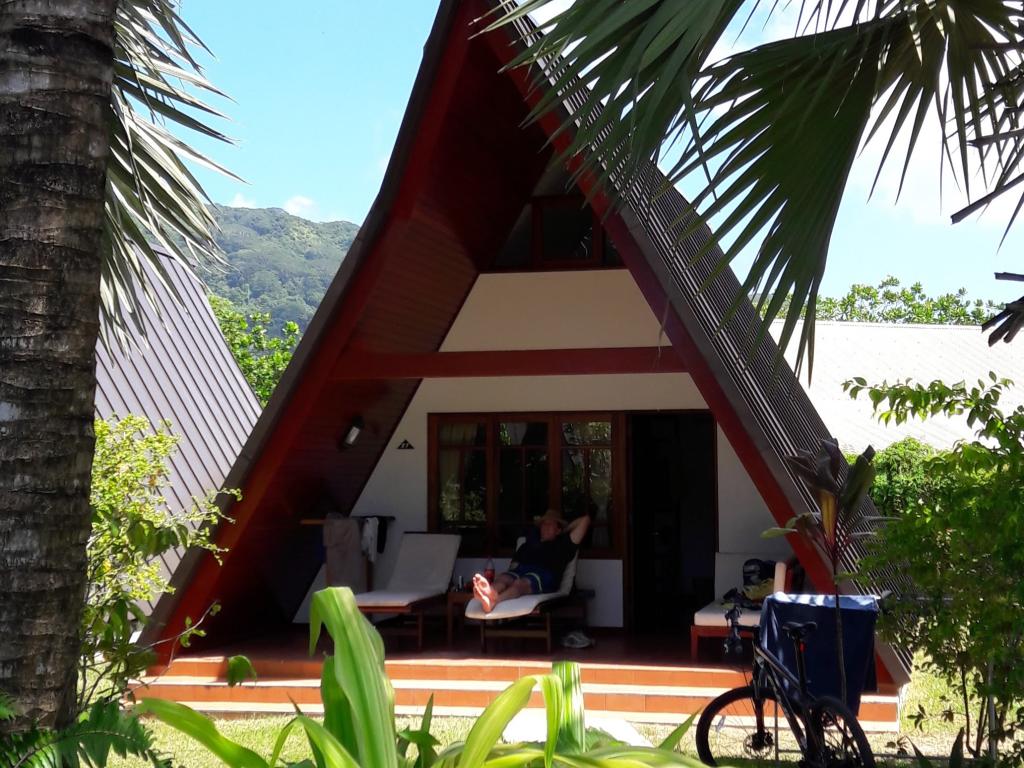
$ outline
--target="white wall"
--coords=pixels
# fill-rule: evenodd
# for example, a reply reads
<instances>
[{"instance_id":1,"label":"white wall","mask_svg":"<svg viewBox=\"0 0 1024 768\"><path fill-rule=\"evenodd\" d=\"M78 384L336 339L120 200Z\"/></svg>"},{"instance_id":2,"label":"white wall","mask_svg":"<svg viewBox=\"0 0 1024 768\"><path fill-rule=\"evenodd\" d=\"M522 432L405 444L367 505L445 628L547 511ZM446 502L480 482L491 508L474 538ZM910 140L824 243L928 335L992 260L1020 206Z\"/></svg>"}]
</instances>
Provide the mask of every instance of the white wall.
<instances>
[{"instance_id":1,"label":"white wall","mask_svg":"<svg viewBox=\"0 0 1024 768\"><path fill-rule=\"evenodd\" d=\"M602 410L607 411L705 409L706 405L690 376L682 373L439 379L424 379L357 503L353 515L394 515L387 548L375 566L375 585L386 586L402 532L427 528L427 415L432 413ZM627 270L481 275L441 348L446 351L651 346L669 343L660 333L660 326ZM720 552L773 552L781 543L761 540L760 532L774 524L767 509L725 437L719 429L717 444ZM593 626L621 626L623 622L622 564L620 560L581 560L577 584L594 589L597 595L588 612ZM464 559L456 564L456 575L467 577L482 568L480 560ZM403 440L412 444L414 450L397 450ZM308 611L300 611L297 620L308 616Z\"/></svg>"},{"instance_id":2,"label":"white wall","mask_svg":"<svg viewBox=\"0 0 1024 768\"><path fill-rule=\"evenodd\" d=\"M628 270L599 270L593 271L481 274L440 349L447 351L599 348L645 346L669 346L671 342L661 333L659 319L655 317Z\"/></svg>"},{"instance_id":3,"label":"white wall","mask_svg":"<svg viewBox=\"0 0 1024 768\"><path fill-rule=\"evenodd\" d=\"M724 434L719 427L717 443L719 530L718 551L724 553L742 553L761 554L775 558L787 557L792 553L789 546L783 538L762 539L761 532L777 525L769 510Z\"/></svg>"}]
</instances>

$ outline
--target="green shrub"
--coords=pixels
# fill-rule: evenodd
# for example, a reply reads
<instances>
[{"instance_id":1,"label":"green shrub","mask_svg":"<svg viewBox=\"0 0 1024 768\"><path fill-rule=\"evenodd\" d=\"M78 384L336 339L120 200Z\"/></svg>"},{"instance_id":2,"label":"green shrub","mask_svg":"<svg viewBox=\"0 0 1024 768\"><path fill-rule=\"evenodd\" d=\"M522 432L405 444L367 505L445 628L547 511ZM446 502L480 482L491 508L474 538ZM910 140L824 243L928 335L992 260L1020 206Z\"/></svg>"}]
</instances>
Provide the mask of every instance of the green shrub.
<instances>
[{"instance_id":1,"label":"green shrub","mask_svg":"<svg viewBox=\"0 0 1024 768\"><path fill-rule=\"evenodd\" d=\"M895 574L905 579L900 599L889 604L880 627L899 643L924 652L927 664L942 674L959 691L965 733L964 746L974 757L991 756L1000 748L1007 765L1019 765L1024 758L1024 562L1024 407L1005 414L999 407L1000 396L1011 383L990 375L990 381L971 387L934 382L925 386L909 382L869 387L858 381L849 387L854 395L866 390L882 419L900 422L912 417L964 415L976 430L976 440L959 442L951 451L932 454L919 465L924 478L920 494L904 493L900 503L904 505L871 544L871 556L864 566L888 579Z\"/></svg>"},{"instance_id":2,"label":"green shrub","mask_svg":"<svg viewBox=\"0 0 1024 768\"><path fill-rule=\"evenodd\" d=\"M931 496L942 479L927 471L927 463L939 453L936 449L913 438L906 438L877 451L874 462L876 474L870 494L880 514L887 516L899 515L923 498Z\"/></svg>"},{"instance_id":3,"label":"green shrub","mask_svg":"<svg viewBox=\"0 0 1024 768\"><path fill-rule=\"evenodd\" d=\"M171 509L163 493L169 481L168 463L178 442L167 421L153 426L144 417L128 415L120 419L95 421L96 442L91 487L92 528L87 548L88 586L83 614L79 701L81 711L100 697L121 697L129 685L152 661L152 650L137 643L137 633L148 619L147 606L172 588L160 568L159 557L171 550L195 547L214 550L207 527L221 517L213 491L184 510Z\"/></svg>"}]
</instances>

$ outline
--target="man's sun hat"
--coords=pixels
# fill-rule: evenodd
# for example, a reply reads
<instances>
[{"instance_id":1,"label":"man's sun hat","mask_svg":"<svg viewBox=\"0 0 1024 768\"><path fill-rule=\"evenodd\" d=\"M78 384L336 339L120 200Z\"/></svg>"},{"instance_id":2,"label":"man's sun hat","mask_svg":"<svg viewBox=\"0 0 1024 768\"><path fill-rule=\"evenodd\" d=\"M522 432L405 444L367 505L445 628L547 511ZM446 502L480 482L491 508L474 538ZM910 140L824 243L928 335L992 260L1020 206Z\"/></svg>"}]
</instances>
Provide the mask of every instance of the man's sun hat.
<instances>
[{"instance_id":1,"label":"man's sun hat","mask_svg":"<svg viewBox=\"0 0 1024 768\"><path fill-rule=\"evenodd\" d=\"M549 521L557 523L560 527L564 527L567 525L567 521L560 515L560 513L553 509L548 509L543 516L535 516L534 520L535 524L539 525L544 522Z\"/></svg>"}]
</instances>

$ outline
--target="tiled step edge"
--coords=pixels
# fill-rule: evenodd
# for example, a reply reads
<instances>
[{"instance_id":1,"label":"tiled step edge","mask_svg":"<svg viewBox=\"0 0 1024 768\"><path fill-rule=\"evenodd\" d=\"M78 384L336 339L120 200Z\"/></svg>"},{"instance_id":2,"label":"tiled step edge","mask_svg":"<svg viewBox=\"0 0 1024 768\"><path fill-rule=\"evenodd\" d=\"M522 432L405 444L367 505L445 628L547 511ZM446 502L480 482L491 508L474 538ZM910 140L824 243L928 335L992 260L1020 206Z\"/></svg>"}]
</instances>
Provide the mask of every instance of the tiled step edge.
<instances>
[{"instance_id":1,"label":"tiled step edge","mask_svg":"<svg viewBox=\"0 0 1024 768\"><path fill-rule=\"evenodd\" d=\"M275 715L291 715L296 711L291 704L242 704L226 702L184 701L182 703L197 711L219 718L228 719ZM638 712L588 709L586 714L596 717L626 720L632 722L678 725L681 721L680 713ZM435 716L476 718L480 713L480 707L435 706L433 712ZM859 720L866 732L893 733L898 730L898 720ZM397 715L418 717L423 715L423 706L397 704L395 710ZM319 704L308 704L301 707L303 714L314 715L323 715L323 706Z\"/></svg>"}]
</instances>

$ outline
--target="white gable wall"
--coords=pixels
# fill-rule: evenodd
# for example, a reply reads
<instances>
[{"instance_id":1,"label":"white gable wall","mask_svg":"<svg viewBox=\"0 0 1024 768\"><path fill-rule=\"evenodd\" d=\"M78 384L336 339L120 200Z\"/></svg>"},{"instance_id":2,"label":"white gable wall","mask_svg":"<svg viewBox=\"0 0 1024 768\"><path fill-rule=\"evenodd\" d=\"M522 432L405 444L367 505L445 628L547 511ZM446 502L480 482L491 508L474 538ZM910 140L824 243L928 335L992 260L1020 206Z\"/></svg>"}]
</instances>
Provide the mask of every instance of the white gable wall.
<instances>
[{"instance_id":1,"label":"white gable wall","mask_svg":"<svg viewBox=\"0 0 1024 768\"><path fill-rule=\"evenodd\" d=\"M354 515L394 515L387 549L375 566L375 585L386 586L401 533L427 529L427 416L432 413L602 410L607 411L702 409L707 407L690 376L684 373L509 377L424 379L355 507ZM493 274L481 275L441 348L446 351L654 346L669 343L660 333L660 325L626 270L605 271ZM785 542L761 540L760 532L774 524L768 510L720 429L717 441L720 552L786 552ZM623 622L622 561L583 559L576 582L597 592L588 610L591 625L619 627ZM482 567L479 560L461 559L455 573L467 577ZM412 444L414 450L397 450L404 440Z\"/></svg>"}]
</instances>

